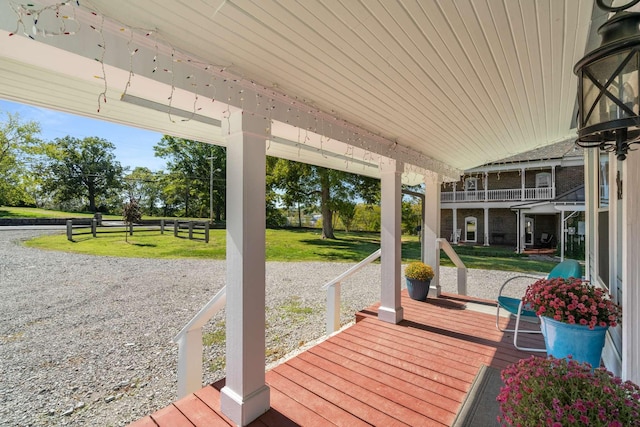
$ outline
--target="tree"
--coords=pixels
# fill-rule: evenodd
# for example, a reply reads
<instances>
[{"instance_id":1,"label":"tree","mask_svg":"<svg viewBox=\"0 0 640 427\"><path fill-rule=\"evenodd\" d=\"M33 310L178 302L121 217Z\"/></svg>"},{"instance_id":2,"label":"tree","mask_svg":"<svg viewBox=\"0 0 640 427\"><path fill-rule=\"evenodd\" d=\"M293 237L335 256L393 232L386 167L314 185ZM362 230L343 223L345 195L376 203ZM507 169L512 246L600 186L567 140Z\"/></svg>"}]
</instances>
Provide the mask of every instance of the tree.
<instances>
[{"instance_id":1,"label":"tree","mask_svg":"<svg viewBox=\"0 0 640 427\"><path fill-rule=\"evenodd\" d=\"M225 189L226 163L226 149L223 147L175 137L164 135L162 139L154 148L155 156L167 159L168 176L164 186L167 199L173 198L174 204L184 206L184 216L204 217L213 214L215 222L220 222L226 209L226 193ZM209 212L212 204L213 212Z\"/></svg>"},{"instance_id":2,"label":"tree","mask_svg":"<svg viewBox=\"0 0 640 427\"><path fill-rule=\"evenodd\" d=\"M88 137L81 140L70 136L66 136L46 145L44 153L48 158L46 168L47 177L43 184L44 189L52 193L56 201L60 202L78 198L83 203L88 202L88 211L97 212L97 200L104 202L117 195L122 186L121 180L123 171L120 163L116 161L114 153L115 145L107 140L96 137Z\"/></svg>"},{"instance_id":3,"label":"tree","mask_svg":"<svg viewBox=\"0 0 640 427\"><path fill-rule=\"evenodd\" d=\"M125 241L129 242L127 236L129 234L133 234L133 224L139 222L142 217L142 213L139 206L138 201L134 198L130 196L129 202L124 205L123 210L123 220L127 226L129 232L128 234L125 228Z\"/></svg>"},{"instance_id":4,"label":"tree","mask_svg":"<svg viewBox=\"0 0 640 427\"><path fill-rule=\"evenodd\" d=\"M139 203L140 209L150 215L156 214L162 199L162 172L156 173L145 167L136 167L133 171L124 178L124 184L128 197L134 199Z\"/></svg>"},{"instance_id":5,"label":"tree","mask_svg":"<svg viewBox=\"0 0 640 427\"><path fill-rule=\"evenodd\" d=\"M374 179L344 172L278 158L270 167L269 172L270 176L267 182L283 192L283 201L288 207L298 204L305 204L318 203L322 214L322 238L335 239L333 227L333 213L338 211L340 203L358 198L371 202L379 197L379 181Z\"/></svg>"},{"instance_id":6,"label":"tree","mask_svg":"<svg viewBox=\"0 0 640 427\"><path fill-rule=\"evenodd\" d=\"M25 205L34 203L33 188L36 183L31 178L27 165L34 148L42 142L37 137L40 131L40 127L38 123L32 121L26 122L21 122L18 114L7 113L5 121L0 123L0 205Z\"/></svg>"}]
</instances>

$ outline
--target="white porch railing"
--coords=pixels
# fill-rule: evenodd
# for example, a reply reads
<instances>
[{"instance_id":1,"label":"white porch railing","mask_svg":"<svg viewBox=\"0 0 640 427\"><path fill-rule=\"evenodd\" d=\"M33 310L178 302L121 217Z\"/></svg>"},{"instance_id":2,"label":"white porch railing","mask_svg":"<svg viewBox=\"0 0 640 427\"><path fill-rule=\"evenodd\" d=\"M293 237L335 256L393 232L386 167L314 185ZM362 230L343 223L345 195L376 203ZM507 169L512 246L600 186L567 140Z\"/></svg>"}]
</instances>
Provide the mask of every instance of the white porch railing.
<instances>
[{"instance_id":1,"label":"white porch railing","mask_svg":"<svg viewBox=\"0 0 640 427\"><path fill-rule=\"evenodd\" d=\"M483 191L485 190L471 191L441 192L441 202L462 202L485 201L519 201L523 200L527 201L536 200L550 200L554 198L554 188L550 187L542 188L530 188L498 189Z\"/></svg>"},{"instance_id":2,"label":"white porch railing","mask_svg":"<svg viewBox=\"0 0 640 427\"><path fill-rule=\"evenodd\" d=\"M444 250L448 257L450 258L457 268L457 291L459 295L467 295L467 268L449 243L446 239L442 238L436 238L436 250L439 255L440 249Z\"/></svg>"},{"instance_id":3,"label":"white porch railing","mask_svg":"<svg viewBox=\"0 0 640 427\"><path fill-rule=\"evenodd\" d=\"M183 397L202 388L202 380L203 376L202 367L202 355L203 351L202 328L206 323L226 305L226 285L196 314L174 338L174 342L178 344L179 348L178 361L178 399Z\"/></svg>"},{"instance_id":4,"label":"white porch railing","mask_svg":"<svg viewBox=\"0 0 640 427\"><path fill-rule=\"evenodd\" d=\"M327 291L326 324L326 334L329 335L339 330L340 328L340 312L341 300L340 296L341 286L341 282L355 273L365 266L374 261L381 256L381 248L376 251L363 260L332 280L323 285L322 289Z\"/></svg>"}]
</instances>

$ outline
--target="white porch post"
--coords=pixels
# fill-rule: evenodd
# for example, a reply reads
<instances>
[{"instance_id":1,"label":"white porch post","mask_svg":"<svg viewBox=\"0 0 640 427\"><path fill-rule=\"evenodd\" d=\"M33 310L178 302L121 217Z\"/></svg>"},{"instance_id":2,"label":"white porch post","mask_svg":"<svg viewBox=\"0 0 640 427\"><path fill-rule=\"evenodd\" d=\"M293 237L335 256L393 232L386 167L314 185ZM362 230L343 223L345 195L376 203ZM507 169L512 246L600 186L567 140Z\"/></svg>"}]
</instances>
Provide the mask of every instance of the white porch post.
<instances>
[{"instance_id":1,"label":"white porch post","mask_svg":"<svg viewBox=\"0 0 640 427\"><path fill-rule=\"evenodd\" d=\"M640 264L638 260L640 256L640 209L640 198L635 190L640 186L640 157L639 153L630 152L623 167L622 228L622 299L623 316L622 321L622 378L640 385L640 327L640 311L638 307L640 303Z\"/></svg>"},{"instance_id":2,"label":"white porch post","mask_svg":"<svg viewBox=\"0 0 640 427\"><path fill-rule=\"evenodd\" d=\"M488 200L488 184L489 180L488 175L488 171L485 171L484 176L484 199L486 203Z\"/></svg>"},{"instance_id":3,"label":"white porch post","mask_svg":"<svg viewBox=\"0 0 640 427\"><path fill-rule=\"evenodd\" d=\"M402 198L401 179L404 164L390 158L389 162L383 161L381 165L381 247L382 251L381 264L381 302L378 315L379 319L394 324L400 322L403 318L403 309L401 305L401 202Z\"/></svg>"},{"instance_id":4,"label":"white porch post","mask_svg":"<svg viewBox=\"0 0 640 427\"><path fill-rule=\"evenodd\" d=\"M235 111L228 120L223 120L223 132L227 140L227 247L226 370L226 385L221 392L221 411L237 425L245 426L270 408L270 391L265 382L265 185L266 161L266 135L269 124L266 119Z\"/></svg>"},{"instance_id":5,"label":"white porch post","mask_svg":"<svg viewBox=\"0 0 640 427\"><path fill-rule=\"evenodd\" d=\"M458 243L457 228L457 208L454 207L452 210L453 233L453 236L452 243L456 244Z\"/></svg>"},{"instance_id":6,"label":"white porch post","mask_svg":"<svg viewBox=\"0 0 640 427\"><path fill-rule=\"evenodd\" d=\"M435 273L431 283L431 288L429 292L429 297L440 296L441 292L441 287L439 281L439 274L440 254L439 245L436 244L436 240L439 236L441 217L440 195L441 191L441 186L438 175L435 173L425 176L425 182L424 215L423 219L424 229L424 242L422 248L422 260L427 264L432 266Z\"/></svg>"},{"instance_id":7,"label":"white porch post","mask_svg":"<svg viewBox=\"0 0 640 427\"><path fill-rule=\"evenodd\" d=\"M526 198L526 183L525 170L523 167L521 170L521 199L523 202Z\"/></svg>"},{"instance_id":8,"label":"white porch post","mask_svg":"<svg viewBox=\"0 0 640 427\"><path fill-rule=\"evenodd\" d=\"M484 246L490 246L489 239L489 208L485 206L484 211Z\"/></svg>"}]
</instances>

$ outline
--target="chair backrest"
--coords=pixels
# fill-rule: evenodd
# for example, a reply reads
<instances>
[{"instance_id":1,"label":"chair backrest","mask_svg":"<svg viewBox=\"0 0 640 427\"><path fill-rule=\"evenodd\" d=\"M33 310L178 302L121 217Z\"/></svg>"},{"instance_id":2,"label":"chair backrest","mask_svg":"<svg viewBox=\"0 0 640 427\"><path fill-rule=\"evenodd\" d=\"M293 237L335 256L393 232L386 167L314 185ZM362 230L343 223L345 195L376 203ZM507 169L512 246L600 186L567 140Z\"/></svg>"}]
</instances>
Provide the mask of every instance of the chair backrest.
<instances>
[{"instance_id":1,"label":"chair backrest","mask_svg":"<svg viewBox=\"0 0 640 427\"><path fill-rule=\"evenodd\" d=\"M567 279L571 277L578 278L582 278L582 270L580 265L577 261L573 260L565 260L554 267L547 277L548 279L557 278L562 278Z\"/></svg>"}]
</instances>

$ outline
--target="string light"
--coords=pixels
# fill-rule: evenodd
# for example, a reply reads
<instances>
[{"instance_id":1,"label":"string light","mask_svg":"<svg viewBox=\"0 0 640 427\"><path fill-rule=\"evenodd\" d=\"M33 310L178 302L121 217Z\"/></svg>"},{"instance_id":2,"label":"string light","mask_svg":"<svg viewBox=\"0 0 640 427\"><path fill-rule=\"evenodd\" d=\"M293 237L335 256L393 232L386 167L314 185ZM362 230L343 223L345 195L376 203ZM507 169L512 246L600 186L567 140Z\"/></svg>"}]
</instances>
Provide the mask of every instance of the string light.
<instances>
[{"instance_id":1,"label":"string light","mask_svg":"<svg viewBox=\"0 0 640 427\"><path fill-rule=\"evenodd\" d=\"M100 64L102 72L102 77L104 84L103 91L99 93L97 99L98 105L97 112L100 113L101 107L101 99L105 104L107 101L107 96L106 98L108 88L107 77L105 67L104 60L106 53L106 43L103 31L105 21L104 16L101 16L100 21L100 25L99 30L93 26L91 27L100 34L101 39L101 43L97 45L101 48L101 54L99 60L97 57L96 59ZM93 14L96 16L98 14Z\"/></svg>"},{"instance_id":2,"label":"string light","mask_svg":"<svg viewBox=\"0 0 640 427\"><path fill-rule=\"evenodd\" d=\"M194 93L192 109L194 115L199 109L198 102L201 92L211 99L214 103L216 99L218 86L227 88L227 106L222 116L230 123L231 105L235 95L244 113L245 89L250 89L255 95L256 107L252 114L265 118L271 127L273 123L273 114L278 105L286 105L286 113L295 113L296 127L301 128L301 113L307 115L304 144L311 140L308 135L309 129L320 134L320 151L325 157L324 146L335 135L331 124L327 133L324 124L325 120L340 126L340 135L345 136L348 144L363 150L363 161L372 160L372 151L379 155L386 152L404 163L417 161L422 167L437 170L448 176L459 176L460 171L413 150L400 146L397 140L392 141L380 135L362 129L340 118L335 110L326 113L314 106L311 101L282 93L244 78L239 78L228 71L234 64L215 65L199 61L180 52L167 41L163 40L162 48L170 49L171 65L163 69L165 73L171 75L171 89L169 97L169 121L175 122L170 112L175 102L176 82L175 64L183 64L209 74L209 83L199 87L197 74L188 74L181 83L189 86ZM23 30L26 36L33 37L28 31L29 25L34 21L32 33L47 35L73 35L80 27L76 17L76 8L67 1L30 11L29 6L11 4L17 16L16 32ZM101 17L100 27L91 26L101 37L101 58L96 58L101 64L104 87L98 98L98 112L101 107L101 102L107 102L106 94L108 87L104 61L106 49L104 33L105 16L93 11L88 11L93 15ZM38 16L48 10L55 11L60 28L56 32L39 28ZM134 46L135 40L133 32L138 29L128 28L131 33L127 46L130 56L129 77L124 88L124 94L131 86L134 74L133 56L139 51L139 47ZM146 37L154 36L153 74L157 72L160 49L158 41L161 37L160 32L156 29L152 31L143 30ZM269 105L262 111L261 107L261 96L269 97ZM63 6L71 6L73 14L62 13ZM283 114L282 120L289 124L292 119L290 114ZM239 92L233 93L234 86L239 86ZM66 24L72 21L76 27L72 28ZM221 84L215 84L217 78L223 79ZM351 150L352 161L356 150ZM315 125L309 125L312 117ZM79 1L74 2L79 8ZM188 118L182 121L192 120Z\"/></svg>"},{"instance_id":3,"label":"string light","mask_svg":"<svg viewBox=\"0 0 640 427\"><path fill-rule=\"evenodd\" d=\"M8 35L12 36L20 32L20 28L22 28L22 32L25 36L35 40L38 35L45 37L75 35L80 28L75 15L75 8L71 7L72 15L68 15L61 12L62 8L69 5L69 2L63 2L38 8L33 4L29 3L25 4L18 4L11 2L8 4L17 16L16 29ZM50 12L58 24L58 28L54 30L46 29L41 26L42 20L40 19L41 15L49 13ZM71 22L74 24L74 28L71 29L66 25ZM25 21L30 21L28 25Z\"/></svg>"}]
</instances>

